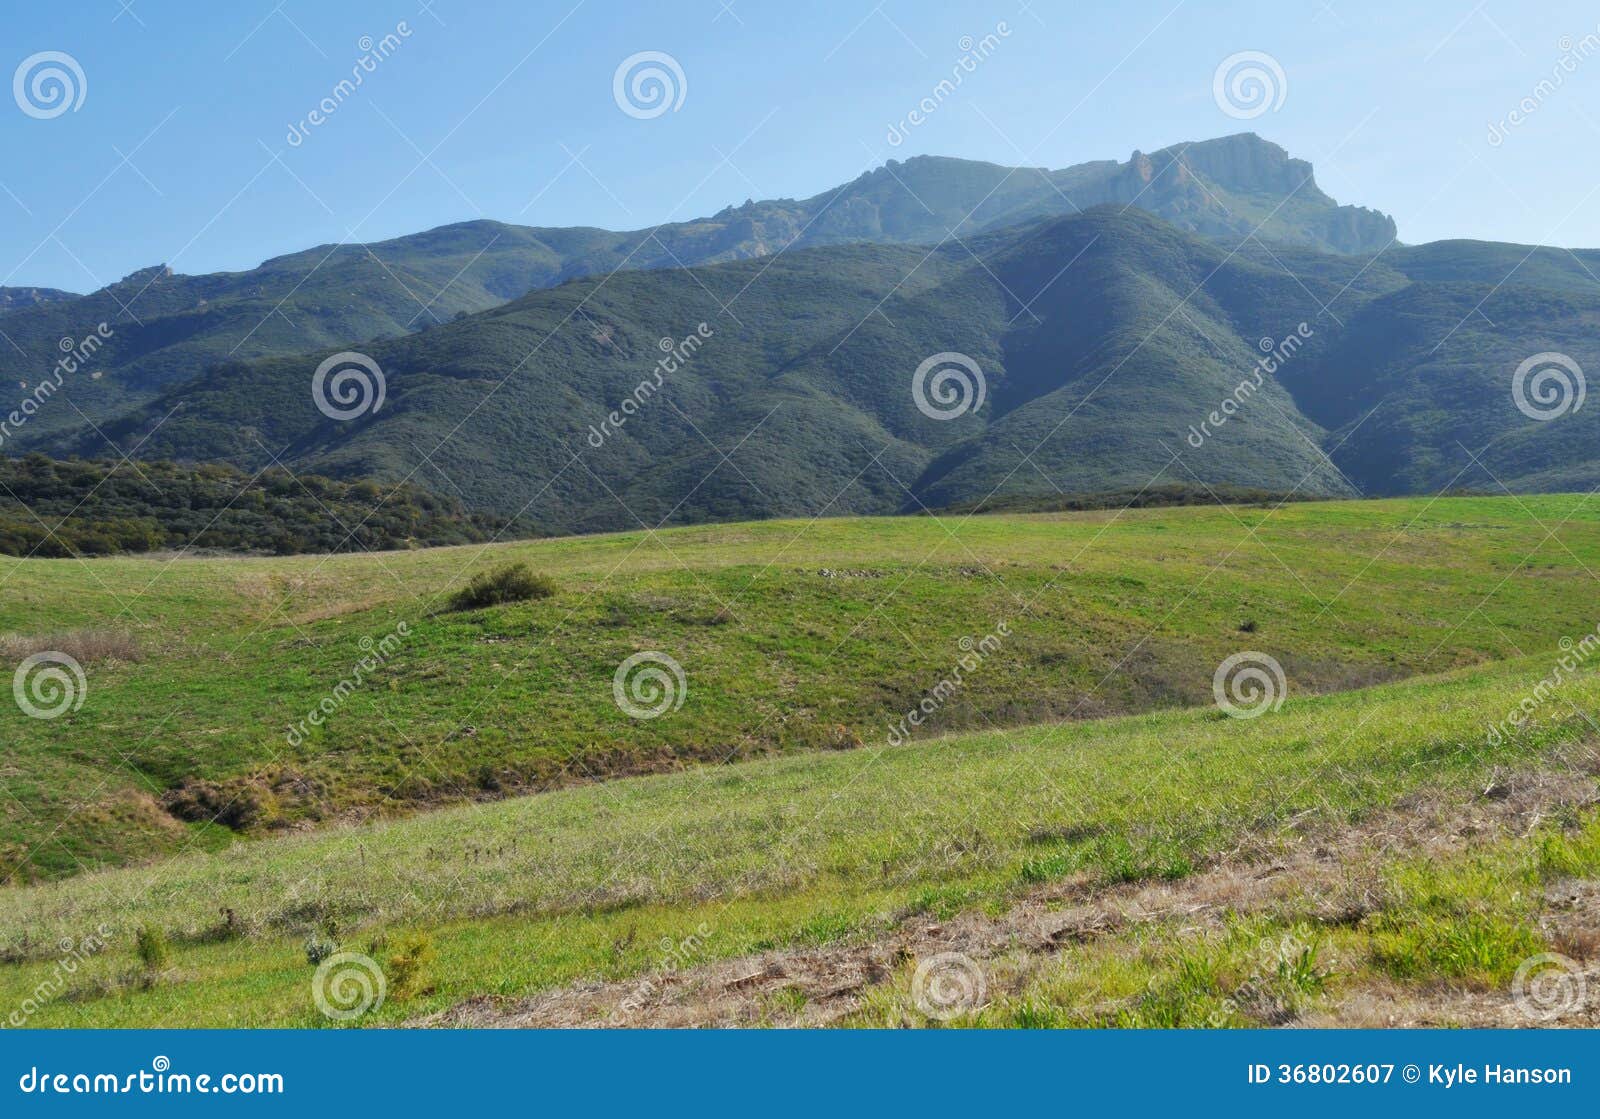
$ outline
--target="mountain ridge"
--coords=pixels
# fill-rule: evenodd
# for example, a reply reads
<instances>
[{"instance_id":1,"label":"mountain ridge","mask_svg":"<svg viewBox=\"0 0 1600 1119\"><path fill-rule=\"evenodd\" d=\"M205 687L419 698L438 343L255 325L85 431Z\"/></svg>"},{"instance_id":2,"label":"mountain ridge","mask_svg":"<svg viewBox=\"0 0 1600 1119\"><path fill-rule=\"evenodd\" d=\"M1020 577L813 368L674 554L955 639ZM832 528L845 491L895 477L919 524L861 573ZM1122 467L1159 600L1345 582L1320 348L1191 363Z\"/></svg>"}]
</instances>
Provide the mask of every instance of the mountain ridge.
<instances>
[{"instance_id":1,"label":"mountain ridge","mask_svg":"<svg viewBox=\"0 0 1600 1119\"><path fill-rule=\"evenodd\" d=\"M1171 445L1249 368L1269 313L1293 309L1294 322L1318 316L1318 301L1262 254L1234 253L1139 210L1107 205L938 248L860 243L791 250L779 257L575 280L429 331L369 347L387 380L383 409L342 424L315 411L307 386L319 354L222 365L104 427L107 437L144 455L224 460L249 469L267 448L298 470L392 482L409 475L540 533L628 528L646 522L813 514L833 501L841 512L903 512L1017 492L1049 476L1062 491L1100 491L1147 482L1166 456L1150 425ZM1347 495L1353 491L1315 450L1323 433L1278 386L1268 385L1266 406L1218 437L1210 460L1167 482ZM936 419L912 398L912 370L939 350L968 354L987 378L987 403L955 424ZM659 390L661 395L607 438L603 454L587 455L579 441L631 394L658 355L657 340L681 337L702 321L716 327ZM1340 271L1322 292L1401 282L1359 258L1328 256ZM1096 399L1092 386L1112 375L1150 407L1130 414L1113 395ZM705 443L743 446L752 460L708 478L718 456ZM1198 300L1192 291L1207 275L1221 275L1227 290ZM1010 468L1016 442L1036 448L1027 473ZM1018 291L1038 293L1031 307L1019 303ZM90 441L62 449L87 454Z\"/></svg>"},{"instance_id":2,"label":"mountain ridge","mask_svg":"<svg viewBox=\"0 0 1600 1119\"><path fill-rule=\"evenodd\" d=\"M1600 477L1593 410L1547 425L1510 407L1511 371L1527 356L1554 350L1599 363L1590 332L1600 325L1600 253L1466 241L1400 246L1387 218L1331 203L1305 163L1248 134L1054 172L926 157L886 165L813 199L755 202L639 239L676 258L672 241L686 239L708 263L575 275L618 249L617 233L461 223L402 239L417 255L402 263L387 245L319 247L272 259L252 273L183 278L158 265L64 306L107 314L131 300L165 313L117 325L90 372L63 387L74 408L44 410L8 435L8 447L84 458L116 453L254 469L272 462L338 479L419 483L534 534L586 532L690 521L916 511L1171 486L1333 496L1425 492L1453 484L1548 488ZM384 407L345 421L312 400L313 373L324 361L356 346L384 371ZM1226 186L1302 231L1299 244L1217 225L1234 211L1214 196ZM980 391L952 418L925 396L928 362L959 381L952 355L981 377ZM19 337L63 312L58 305L9 314L7 336ZM1317 223L1356 228L1367 253L1335 252ZM442 275L450 298L422 301L410 288ZM971 229L956 236L943 218L958 202ZM665 372L659 360L682 340L695 342ZM782 249L747 253L778 230ZM217 352L233 331L254 342ZM308 268L328 285L306 295ZM803 219L806 244L788 227Z\"/></svg>"},{"instance_id":3,"label":"mountain ridge","mask_svg":"<svg viewBox=\"0 0 1600 1119\"><path fill-rule=\"evenodd\" d=\"M773 257L575 279L430 330L365 346L387 377L382 411L339 423L313 407L310 376L325 352L220 364L101 427L123 452L257 467L270 454L290 466L338 478L414 479L538 534L600 531L656 524L841 513L890 513L1166 485L1332 496L1432 492L1449 485L1525 487L1600 475L1600 434L1585 411L1546 426L1511 406L1511 371L1527 356L1555 348L1600 365L1588 330L1600 324L1600 291L1590 254L1468 243L1406 247L1360 256L1249 243L1232 250L1137 208L1112 205L1003 228L940 247L861 242L792 249ZM971 361L985 378L981 406L946 422L918 404L912 387L919 364L949 352ZM663 349L705 323L710 332L690 357L639 395ZM89 455L99 434L48 449ZM584 434L604 430L603 451L584 447ZM1496 326L1471 318L1479 303Z\"/></svg>"},{"instance_id":4,"label":"mountain ridge","mask_svg":"<svg viewBox=\"0 0 1600 1119\"><path fill-rule=\"evenodd\" d=\"M68 390L82 416L95 422L136 407L218 361L272 356L411 333L502 304L527 292L622 268L672 268L762 257L790 249L857 242L940 243L1111 202L1151 210L1184 230L1242 241L1254 236L1279 244L1335 250L1380 248L1393 240L1393 220L1360 207L1338 206L1315 185L1310 165L1251 132L1135 154L1126 164L1103 159L1052 172L933 155L893 161L807 199L751 200L708 217L626 232L587 227L531 227L477 219L373 243L319 245L270 258L246 271L183 275L162 264L140 269L106 287L79 297L37 299L6 311L9 347L0 347L0 377L31 383L52 363L55 343L107 322L116 333L100 355L103 377ZM15 438L20 450L82 423L71 412L41 415Z\"/></svg>"},{"instance_id":5,"label":"mountain ridge","mask_svg":"<svg viewBox=\"0 0 1600 1119\"><path fill-rule=\"evenodd\" d=\"M77 293L52 288L28 286L14 287L0 287L0 313L16 309L71 300L82 297Z\"/></svg>"}]
</instances>

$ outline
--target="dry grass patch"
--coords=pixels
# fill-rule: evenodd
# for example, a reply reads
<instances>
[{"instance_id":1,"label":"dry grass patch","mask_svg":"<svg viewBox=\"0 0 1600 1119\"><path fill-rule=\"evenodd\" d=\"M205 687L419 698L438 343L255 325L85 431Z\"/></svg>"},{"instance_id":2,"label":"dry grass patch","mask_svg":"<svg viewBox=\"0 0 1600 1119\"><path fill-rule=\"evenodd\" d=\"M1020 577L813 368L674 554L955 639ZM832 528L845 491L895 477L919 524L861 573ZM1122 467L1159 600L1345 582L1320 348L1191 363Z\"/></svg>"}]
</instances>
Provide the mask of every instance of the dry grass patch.
<instances>
[{"instance_id":1,"label":"dry grass patch","mask_svg":"<svg viewBox=\"0 0 1600 1119\"><path fill-rule=\"evenodd\" d=\"M0 635L0 656L7 660L18 660L43 652L53 652L66 654L82 664L105 661L138 662L142 655L140 644L135 636L125 631L106 629L83 629L35 635L8 634Z\"/></svg>"}]
</instances>

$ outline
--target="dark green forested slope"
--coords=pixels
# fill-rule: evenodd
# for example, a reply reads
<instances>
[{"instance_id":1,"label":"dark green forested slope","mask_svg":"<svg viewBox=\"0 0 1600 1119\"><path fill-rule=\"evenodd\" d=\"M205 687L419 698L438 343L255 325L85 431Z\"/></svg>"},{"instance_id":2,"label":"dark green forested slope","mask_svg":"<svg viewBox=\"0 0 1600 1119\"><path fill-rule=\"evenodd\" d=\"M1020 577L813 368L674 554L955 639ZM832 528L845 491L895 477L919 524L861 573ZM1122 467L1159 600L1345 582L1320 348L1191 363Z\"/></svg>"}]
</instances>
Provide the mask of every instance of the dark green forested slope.
<instances>
[{"instance_id":1,"label":"dark green forested slope","mask_svg":"<svg viewBox=\"0 0 1600 1119\"><path fill-rule=\"evenodd\" d=\"M61 338L80 339L104 321L114 333L92 369L62 387L72 406L46 410L9 441L9 448L41 447L150 399L218 362L300 352L415 332L570 279L619 270L660 269L763 257L783 249L855 243L933 243L1109 202L1146 209L1187 230L1223 238L1231 248L1253 230L1276 243L1352 252L1375 250L1393 239L1393 222L1370 210L1338 205L1315 186L1310 165L1252 134L1244 134L1135 155L1127 162L1099 161L1057 171L933 157L894 162L809 198L752 201L711 216L634 231L526 227L485 220L465 222L373 244L324 245L272 259L248 271L189 276L154 266L82 298L34 289L0 290L7 345L0 345L0 382L34 383L52 368Z\"/></svg>"},{"instance_id":2,"label":"dark green forested slope","mask_svg":"<svg viewBox=\"0 0 1600 1119\"><path fill-rule=\"evenodd\" d=\"M313 407L310 376L326 351L264 361L224 363L103 428L108 436L144 455L259 465L269 449L290 466L345 477L408 478L544 533L763 516L895 511L1159 486L1235 486L1304 494L1407 493L1454 487L1568 488L1598 477L1593 407L1540 423L1516 410L1511 397L1512 372L1525 357L1553 349L1595 368L1600 286L1589 275L1591 254L1461 242L1353 256L1250 242L1233 251L1135 209L1105 206L933 247L860 244L790 251L765 259L572 281L432 330L367 346L385 372L388 399L378 413L339 423ZM919 363L941 350L967 354L984 373L983 407L945 422L917 410L911 384ZM651 373L668 346L705 322L711 335L619 429L592 446L590 435ZM1197 445L1193 432L1255 371L1258 358L1292 334L1298 348ZM89 455L97 433L55 448Z\"/></svg>"},{"instance_id":3,"label":"dark green forested slope","mask_svg":"<svg viewBox=\"0 0 1600 1119\"><path fill-rule=\"evenodd\" d=\"M94 430L58 401L7 437L6 448L95 457L112 444L141 458L226 462L249 471L271 462L338 478L410 482L515 522L516 531L575 532L769 516L892 512L1167 487L1236 487L1305 495L1429 493L1445 488L1585 489L1600 481L1600 420L1593 405L1535 420L1513 405L1512 375L1529 356L1556 351L1580 367L1600 368L1600 253L1463 241L1342 254L1313 239L1222 238L1212 220L1266 201L1305 167L1250 136L1046 175L1051 206L1134 177L1141 201L1053 217L1026 173L959 161L915 160L865 176L832 201L793 203L817 246L773 252L759 221L745 229L756 241L721 238L750 214L660 231L647 241L738 258L690 269L645 267L570 279L497 304L517 287L615 263L615 233L456 226L405 240L416 276L459 275L454 297L487 308L418 330L365 249L342 249L318 269L348 285L337 306L350 314L309 350L252 359L218 352L217 321L243 327L260 308L224 298L119 329L63 396L89 386L105 414ZM384 369L386 400L380 411L339 422L313 405L312 373L330 352L356 344ZM945 350L967 355L983 373L983 406L942 422L918 410L912 384L920 363ZM260 298L320 299L300 277L319 262L305 254L276 263ZM36 316L125 297L115 291L8 313L5 328L38 347ZM148 274L140 298L183 304L204 279ZM1200 175L1261 188L1197 207L1186 202ZM704 322L707 336L655 383L658 359ZM270 315L251 341L291 349L290 318ZM1304 181L1282 206L1306 230L1315 186ZM978 230L956 240L934 235L964 205ZM1259 360L1293 335L1296 348L1256 384ZM613 431L606 418L637 394L639 410ZM372 333L364 343L331 336L337 330ZM1367 221L1339 209L1339 228ZM1181 215L1183 229L1142 207Z\"/></svg>"},{"instance_id":4,"label":"dark green forested slope","mask_svg":"<svg viewBox=\"0 0 1600 1119\"><path fill-rule=\"evenodd\" d=\"M347 482L271 468L249 476L220 463L191 467L157 461L131 465L108 460L53 461L37 454L17 459L0 459L0 554L41 557L86 556L185 548L279 553L365 551L484 541L500 526L492 517L465 513L457 502L439 497L413 485L379 486L367 481Z\"/></svg>"},{"instance_id":5,"label":"dark green forested slope","mask_svg":"<svg viewBox=\"0 0 1600 1119\"><path fill-rule=\"evenodd\" d=\"M269 446L293 466L332 474L418 480L541 531L582 531L736 517L909 510L1008 495L1136 488L1154 479L1196 424L1256 362L1256 340L1317 321L1320 305L1361 270L1353 257L1320 256L1326 275L1304 281L1246 253L1233 254L1138 211L1105 207L940 249L865 244L788 252L774 259L572 282L420 335L371 345L386 378L386 401L379 412L341 423L327 418L312 404L310 374L324 354L224 365L104 430L144 454L255 463ZM1252 409L1158 481L1332 494L1352 492L1315 448L1323 433L1270 381ZM913 398L912 375L922 360L943 350L967 354L983 372L986 396L981 409L943 422L922 414ZM592 437L661 358L660 340L689 336L703 321L711 334L617 432ZM1402 282L1385 269L1368 268L1349 289L1363 292Z\"/></svg>"}]
</instances>

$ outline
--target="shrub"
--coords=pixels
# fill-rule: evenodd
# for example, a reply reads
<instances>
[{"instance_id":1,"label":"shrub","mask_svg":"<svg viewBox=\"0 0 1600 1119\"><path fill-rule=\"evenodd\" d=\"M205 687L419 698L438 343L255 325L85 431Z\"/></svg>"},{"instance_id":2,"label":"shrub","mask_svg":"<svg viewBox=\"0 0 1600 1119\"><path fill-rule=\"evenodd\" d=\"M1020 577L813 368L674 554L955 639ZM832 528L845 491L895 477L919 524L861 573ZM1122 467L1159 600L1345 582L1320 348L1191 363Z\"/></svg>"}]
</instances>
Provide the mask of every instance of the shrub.
<instances>
[{"instance_id":1,"label":"shrub","mask_svg":"<svg viewBox=\"0 0 1600 1119\"><path fill-rule=\"evenodd\" d=\"M247 935L246 926L233 908L224 906L219 908L220 921L195 933L179 935L180 942L204 943L219 943L239 939Z\"/></svg>"},{"instance_id":2,"label":"shrub","mask_svg":"<svg viewBox=\"0 0 1600 1119\"><path fill-rule=\"evenodd\" d=\"M337 943L330 938L325 937L314 931L307 938L305 945L305 954L308 964L315 967L332 955L337 949Z\"/></svg>"},{"instance_id":3,"label":"shrub","mask_svg":"<svg viewBox=\"0 0 1600 1119\"><path fill-rule=\"evenodd\" d=\"M170 947L164 933L158 928L146 922L136 931L136 952L146 972L153 974L165 970L170 962Z\"/></svg>"},{"instance_id":4,"label":"shrub","mask_svg":"<svg viewBox=\"0 0 1600 1119\"><path fill-rule=\"evenodd\" d=\"M542 599L556 594L555 582L547 576L533 573L525 563L511 563L491 571L478 574L449 600L449 609L457 611L476 609L520 601Z\"/></svg>"},{"instance_id":5,"label":"shrub","mask_svg":"<svg viewBox=\"0 0 1600 1119\"><path fill-rule=\"evenodd\" d=\"M424 933L411 933L401 939L395 952L389 957L387 971L388 989L391 995L401 999L424 992L429 969L435 958L435 952L430 938Z\"/></svg>"}]
</instances>

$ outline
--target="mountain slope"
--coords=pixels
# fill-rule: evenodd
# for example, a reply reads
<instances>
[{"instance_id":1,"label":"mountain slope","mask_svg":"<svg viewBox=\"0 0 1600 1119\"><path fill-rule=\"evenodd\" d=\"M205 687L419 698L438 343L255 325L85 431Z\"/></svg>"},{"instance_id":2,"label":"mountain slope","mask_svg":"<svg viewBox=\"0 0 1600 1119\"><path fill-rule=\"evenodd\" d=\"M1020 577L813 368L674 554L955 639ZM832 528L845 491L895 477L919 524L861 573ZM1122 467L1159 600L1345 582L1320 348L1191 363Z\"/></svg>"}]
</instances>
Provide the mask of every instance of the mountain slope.
<instances>
[{"instance_id":1,"label":"mountain slope","mask_svg":"<svg viewBox=\"0 0 1600 1119\"><path fill-rule=\"evenodd\" d=\"M1338 344L1311 361L1285 370L1285 381L1307 414L1334 431L1332 458L1363 491L1371 494L1432 493L1448 487L1525 491L1588 490L1600 482L1600 410L1591 404L1571 410L1561 402L1576 403L1571 375L1552 359L1538 361L1525 380L1530 407L1545 420L1518 410L1512 386L1521 365L1546 352L1565 355L1581 370L1600 371L1600 283L1585 292L1494 283L1500 276L1488 268L1483 281L1419 282L1373 301L1357 310ZM1546 408L1538 405L1540 369L1561 378Z\"/></svg>"},{"instance_id":2,"label":"mountain slope","mask_svg":"<svg viewBox=\"0 0 1600 1119\"><path fill-rule=\"evenodd\" d=\"M383 408L345 422L327 418L312 401L311 374L324 354L223 365L103 429L107 436L145 456L227 460L250 470L277 454L289 466L339 477L410 478L543 532L578 532L741 517L908 511L1001 495L1137 488L1153 481L1185 436L1256 362L1256 338L1318 319L1318 298L1301 281L1245 253L1231 253L1136 210L1101 208L936 249L862 244L794 251L766 260L575 281L423 334L370 346L386 380ZM1317 449L1323 431L1300 414L1288 393L1268 382L1260 405L1160 482L1344 495L1353 492ZM912 386L917 366L942 351L963 354L981 370L986 398L975 412L940 420L933 388L919 402ZM1323 257L1322 299L1349 283L1362 264L1352 257ZM656 361L693 334L693 353L656 379ZM1368 267L1355 289L1401 282L1383 268Z\"/></svg>"},{"instance_id":3,"label":"mountain slope","mask_svg":"<svg viewBox=\"0 0 1600 1119\"><path fill-rule=\"evenodd\" d=\"M770 258L575 280L427 332L367 345L386 375L384 408L345 422L327 418L312 402L311 375L326 353L219 365L102 428L121 447L143 456L225 460L249 471L273 461L335 477L414 481L537 532L582 532L734 518L904 511L1157 486L1243 487L1310 495L1434 492L1449 485L1523 490L1588 487L1600 480L1600 421L1591 407L1543 423L1514 408L1510 378L1525 357L1553 350L1599 369L1600 284L1590 275L1595 254L1463 241L1354 256L1254 241L1230 250L1136 209L1110 206L1015 226L937 247L854 244L788 251ZM943 420L918 405L912 381L924 361L947 351L965 356L983 372L983 406ZM97 454L100 432L55 443L56 453ZM694 349L657 378L656 361L689 337Z\"/></svg>"},{"instance_id":4,"label":"mountain slope","mask_svg":"<svg viewBox=\"0 0 1600 1119\"><path fill-rule=\"evenodd\" d=\"M1307 495L1405 494L1456 486L1524 491L1600 484L1600 420L1595 409L1518 410L1511 389L1518 366L1539 353L1600 369L1600 252L1462 241L1349 254L1248 235L1231 244L1181 229L1140 207L1172 205L1194 228L1222 212L1188 204L1228 183L1290 190L1277 209L1321 204L1300 165L1247 136L1069 172L1009 174L988 165L917 159L866 176L827 202L794 203L784 222L810 213L803 240L851 239L767 254L775 203L750 204L748 215L648 234L649 249L731 253L740 259L692 268L629 268L601 278L569 278L504 304L505 293L613 258L620 233L447 227L394 246L416 285L440 278L454 301L492 307L417 333L383 255L356 246L268 262L249 298L206 298L206 284L236 293L242 280L147 271L104 293L7 314L7 335L44 347L47 316L136 302L168 311L144 323L122 322L93 361L29 422L6 432L7 446L95 457L113 445L139 457L224 461L249 472L274 463L344 479L408 480L537 532L560 533L770 516L893 512L1157 487L1246 488ZM362 347L384 370L387 397L381 411L339 421L312 401L313 371L348 339L324 332L379 328ZM982 370L984 399L950 419L912 390L919 366L932 361L934 394L966 378L947 353ZM250 324L245 337L271 351L320 330L311 352L249 360L214 353L219 340L275 298L297 308ZM1112 203L1070 215L1029 218L1030 209L1102 188L1129 177L1146 185L1138 207ZM338 304L304 318L308 270L350 285ZM976 195L969 224L994 227L942 242L930 230ZM1335 227L1365 220L1322 210Z\"/></svg>"},{"instance_id":5,"label":"mountain slope","mask_svg":"<svg viewBox=\"0 0 1600 1119\"><path fill-rule=\"evenodd\" d=\"M56 289L35 287L0 287L0 313L22 308L64 301L79 298L77 294Z\"/></svg>"},{"instance_id":6,"label":"mountain slope","mask_svg":"<svg viewBox=\"0 0 1600 1119\"><path fill-rule=\"evenodd\" d=\"M8 346L0 346L0 378L33 384L55 364L59 340L82 338L104 321L114 334L96 357L95 378L71 377L60 392L73 406L44 409L9 441L17 449L46 445L59 434L113 416L223 361L294 353L414 332L574 278L626 269L660 269L764 257L782 250L862 242L933 244L1110 202L1147 209L1185 230L1226 238L1231 249L1254 230L1275 243L1354 251L1378 249L1393 240L1393 222L1371 211L1337 205L1314 185L1310 166L1252 134L1173 147L1123 164L1105 160L1054 172L927 156L890 164L808 199L750 202L706 218L625 232L586 228L533 228L476 220L370 245L329 245L275 258L250 271L185 277L162 266L141 270L100 291L78 298L33 300L5 311Z\"/></svg>"}]
</instances>

